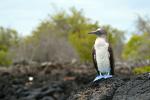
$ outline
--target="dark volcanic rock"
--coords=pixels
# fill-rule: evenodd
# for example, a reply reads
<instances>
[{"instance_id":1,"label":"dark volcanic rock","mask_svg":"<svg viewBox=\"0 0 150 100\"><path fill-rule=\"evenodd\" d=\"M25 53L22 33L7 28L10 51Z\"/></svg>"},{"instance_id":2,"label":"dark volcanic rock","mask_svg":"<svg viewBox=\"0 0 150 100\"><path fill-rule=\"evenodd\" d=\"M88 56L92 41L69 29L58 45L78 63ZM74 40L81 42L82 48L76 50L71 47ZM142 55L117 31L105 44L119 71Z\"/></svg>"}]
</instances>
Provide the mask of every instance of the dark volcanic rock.
<instances>
[{"instance_id":1,"label":"dark volcanic rock","mask_svg":"<svg viewBox=\"0 0 150 100\"><path fill-rule=\"evenodd\" d=\"M70 96L69 99L70 100L110 100L112 99L116 89L125 83L124 82L124 81L117 77L113 77L115 78L106 79L105 81L105 79L98 81L94 83L91 83L89 86L85 87L85 89L79 91L79 92L72 94L71 98Z\"/></svg>"},{"instance_id":2,"label":"dark volcanic rock","mask_svg":"<svg viewBox=\"0 0 150 100\"><path fill-rule=\"evenodd\" d=\"M122 81L124 80L117 77L114 77L109 79L103 80L98 81L100 82L92 83L94 84L88 86L83 89L79 90L71 95L68 99L69 100L150 100L150 79L148 78L148 74L149 73L145 74L134 77L127 81Z\"/></svg>"},{"instance_id":3,"label":"dark volcanic rock","mask_svg":"<svg viewBox=\"0 0 150 100\"><path fill-rule=\"evenodd\" d=\"M113 100L150 100L150 79L148 78L148 74L142 74L144 75L140 75L134 78L127 82L123 85L117 89L113 97Z\"/></svg>"},{"instance_id":4,"label":"dark volcanic rock","mask_svg":"<svg viewBox=\"0 0 150 100\"><path fill-rule=\"evenodd\" d=\"M29 65L21 66L20 65L14 66L9 69L3 70L0 69L0 100L68 100L81 100L150 100L150 80L148 77L148 72L147 74L143 74L135 77L130 78L119 76L113 76L113 78L100 80L94 83L89 83L93 80L95 71L93 67L89 67L90 65L81 66L81 65L77 67L76 66L68 65L63 65L55 63L48 63L50 64L45 64L37 66L38 65L34 66Z\"/></svg>"},{"instance_id":5,"label":"dark volcanic rock","mask_svg":"<svg viewBox=\"0 0 150 100\"><path fill-rule=\"evenodd\" d=\"M90 70L88 71L88 67L85 68L81 67L64 66L60 64L47 64L49 65L29 66L21 66L19 65L11 67L11 68L4 71L0 69L0 100L66 100L71 93L71 92L80 87L82 87L89 83L89 81L93 79L93 77L92 73L86 73L90 71L92 70ZM29 79L31 77L34 79Z\"/></svg>"}]
</instances>

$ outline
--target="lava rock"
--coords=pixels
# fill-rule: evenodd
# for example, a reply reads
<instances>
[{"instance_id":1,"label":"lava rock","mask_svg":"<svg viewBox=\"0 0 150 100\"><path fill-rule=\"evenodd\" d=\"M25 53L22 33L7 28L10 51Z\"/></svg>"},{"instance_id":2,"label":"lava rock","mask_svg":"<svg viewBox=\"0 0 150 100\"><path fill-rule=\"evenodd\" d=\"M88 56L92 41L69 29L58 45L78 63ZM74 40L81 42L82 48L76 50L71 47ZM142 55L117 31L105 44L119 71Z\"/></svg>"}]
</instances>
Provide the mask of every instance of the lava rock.
<instances>
[{"instance_id":1,"label":"lava rock","mask_svg":"<svg viewBox=\"0 0 150 100\"><path fill-rule=\"evenodd\" d=\"M117 77L112 77L114 78L104 79L103 79L99 81L92 83L86 87L82 90L82 88L79 92L78 90L77 93L73 93L72 96L69 97L68 100L111 100L113 97L115 90L119 87L124 84L124 81Z\"/></svg>"},{"instance_id":2,"label":"lava rock","mask_svg":"<svg viewBox=\"0 0 150 100\"><path fill-rule=\"evenodd\" d=\"M113 100L150 100L150 79L148 78L148 74L145 74L137 76L136 77L131 79L131 80L127 82L123 85L117 89L113 97Z\"/></svg>"},{"instance_id":3,"label":"lava rock","mask_svg":"<svg viewBox=\"0 0 150 100\"><path fill-rule=\"evenodd\" d=\"M102 79L98 81L93 83L88 86L73 93L72 94L68 99L69 100L150 100L150 80L148 76L148 73L147 73L145 74L144 74L133 77L130 79L126 81L124 81L124 79L117 77L114 76L114 77L107 79Z\"/></svg>"}]
</instances>

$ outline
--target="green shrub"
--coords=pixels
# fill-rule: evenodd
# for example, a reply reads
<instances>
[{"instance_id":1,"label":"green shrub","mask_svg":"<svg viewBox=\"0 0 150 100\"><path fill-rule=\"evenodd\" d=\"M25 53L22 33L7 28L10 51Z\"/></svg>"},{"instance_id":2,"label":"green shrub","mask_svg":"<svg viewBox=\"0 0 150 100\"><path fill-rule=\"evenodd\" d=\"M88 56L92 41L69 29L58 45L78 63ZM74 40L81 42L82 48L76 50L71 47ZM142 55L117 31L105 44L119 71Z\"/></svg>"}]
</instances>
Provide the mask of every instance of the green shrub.
<instances>
[{"instance_id":1,"label":"green shrub","mask_svg":"<svg viewBox=\"0 0 150 100\"><path fill-rule=\"evenodd\" d=\"M150 72L150 66L146 66L142 67L134 68L133 71L134 74L139 74L143 73Z\"/></svg>"},{"instance_id":2,"label":"green shrub","mask_svg":"<svg viewBox=\"0 0 150 100\"><path fill-rule=\"evenodd\" d=\"M7 66L11 64L11 60L7 57L7 51L0 50L0 65L5 66Z\"/></svg>"}]
</instances>

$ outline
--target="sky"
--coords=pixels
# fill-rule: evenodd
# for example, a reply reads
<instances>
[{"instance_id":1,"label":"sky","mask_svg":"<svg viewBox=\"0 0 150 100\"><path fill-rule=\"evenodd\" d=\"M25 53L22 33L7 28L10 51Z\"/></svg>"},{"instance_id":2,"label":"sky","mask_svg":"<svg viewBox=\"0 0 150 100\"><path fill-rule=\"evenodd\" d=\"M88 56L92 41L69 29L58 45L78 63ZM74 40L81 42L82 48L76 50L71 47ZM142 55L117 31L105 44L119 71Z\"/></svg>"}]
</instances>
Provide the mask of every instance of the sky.
<instances>
[{"instance_id":1,"label":"sky","mask_svg":"<svg viewBox=\"0 0 150 100\"><path fill-rule=\"evenodd\" d=\"M94 21L98 21L101 25L110 25L116 28L127 31L129 33L128 34L133 31L134 31L135 25L135 21L137 17L137 15L146 16L150 16L150 0L0 0L0 26L4 26L3 27L16 29L19 33L20 35L25 36L30 35L32 31L36 28L41 21L49 17L47 16L52 14L56 12L55 11L63 9L67 11L70 7L74 7L79 10L83 8L84 15Z\"/></svg>"}]
</instances>

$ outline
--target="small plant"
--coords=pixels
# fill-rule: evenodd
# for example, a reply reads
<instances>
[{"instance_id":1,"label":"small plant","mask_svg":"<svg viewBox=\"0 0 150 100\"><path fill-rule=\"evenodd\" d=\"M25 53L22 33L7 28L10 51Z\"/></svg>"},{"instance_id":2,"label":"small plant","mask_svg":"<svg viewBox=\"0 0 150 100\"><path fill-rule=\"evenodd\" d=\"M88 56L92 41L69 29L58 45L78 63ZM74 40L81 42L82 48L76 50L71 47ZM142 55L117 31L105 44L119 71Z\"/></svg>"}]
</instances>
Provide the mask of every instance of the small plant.
<instances>
[{"instance_id":1,"label":"small plant","mask_svg":"<svg viewBox=\"0 0 150 100\"><path fill-rule=\"evenodd\" d=\"M139 74L143 73L150 72L150 66L146 66L142 67L134 68L133 71L134 74Z\"/></svg>"}]
</instances>

